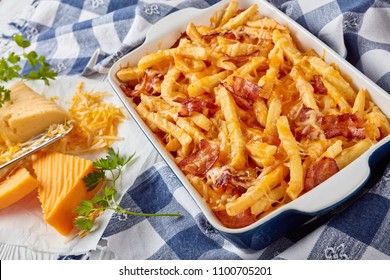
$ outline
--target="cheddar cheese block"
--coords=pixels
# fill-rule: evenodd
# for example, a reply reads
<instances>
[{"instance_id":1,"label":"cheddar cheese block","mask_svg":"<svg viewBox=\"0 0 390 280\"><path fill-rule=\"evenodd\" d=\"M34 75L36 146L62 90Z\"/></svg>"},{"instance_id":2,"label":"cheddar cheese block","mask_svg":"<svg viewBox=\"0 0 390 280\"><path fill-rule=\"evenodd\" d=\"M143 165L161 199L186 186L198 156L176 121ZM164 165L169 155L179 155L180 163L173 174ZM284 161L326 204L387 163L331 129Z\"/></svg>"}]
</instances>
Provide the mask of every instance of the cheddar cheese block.
<instances>
[{"instance_id":1,"label":"cheddar cheese block","mask_svg":"<svg viewBox=\"0 0 390 280\"><path fill-rule=\"evenodd\" d=\"M42 207L45 221L56 229L61 235L68 235L74 227L73 221L77 215L74 211L82 200L90 200L98 190L99 186L92 191L88 191L86 186L82 179L95 169L91 161L78 157L55 152L41 151L34 155L33 160L33 168L41 185L38 189L38 194Z\"/></svg>"},{"instance_id":2,"label":"cheddar cheese block","mask_svg":"<svg viewBox=\"0 0 390 280\"><path fill-rule=\"evenodd\" d=\"M43 132L52 124L60 123L63 122L69 118L67 112L62 108L52 101L49 100L34 91L22 82L18 82L10 87L11 93L11 100L3 105L0 109L0 131L6 139L14 143L22 143Z\"/></svg>"},{"instance_id":3,"label":"cheddar cheese block","mask_svg":"<svg viewBox=\"0 0 390 280\"><path fill-rule=\"evenodd\" d=\"M6 208L11 205L20 200L37 188L41 183L31 175L28 170L22 167L17 170L17 171L0 182L0 209Z\"/></svg>"}]
</instances>

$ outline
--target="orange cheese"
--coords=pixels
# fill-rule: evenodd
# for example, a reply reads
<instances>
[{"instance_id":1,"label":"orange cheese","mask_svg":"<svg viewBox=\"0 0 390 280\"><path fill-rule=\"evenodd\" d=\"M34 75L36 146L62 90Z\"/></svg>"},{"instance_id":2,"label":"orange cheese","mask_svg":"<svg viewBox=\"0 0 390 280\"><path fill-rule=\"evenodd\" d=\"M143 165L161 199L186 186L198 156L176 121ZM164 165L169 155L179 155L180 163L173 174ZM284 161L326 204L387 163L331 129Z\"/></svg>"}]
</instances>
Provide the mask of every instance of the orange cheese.
<instances>
[{"instance_id":1,"label":"orange cheese","mask_svg":"<svg viewBox=\"0 0 390 280\"><path fill-rule=\"evenodd\" d=\"M39 186L40 182L31 175L26 169L22 167L14 173L4 180L0 182L0 209L6 208L11 205L20 200Z\"/></svg>"},{"instance_id":2,"label":"orange cheese","mask_svg":"<svg viewBox=\"0 0 390 280\"><path fill-rule=\"evenodd\" d=\"M82 200L90 200L100 188L97 188L93 191L88 191L82 179L87 175L94 170L92 162L82 158L55 152L50 152L40 152L35 155L33 159L33 165L37 178L42 183L38 190L39 199L41 202L45 221L56 229L60 234L65 235L69 234L74 227L73 221L77 215L74 211Z\"/></svg>"}]
</instances>

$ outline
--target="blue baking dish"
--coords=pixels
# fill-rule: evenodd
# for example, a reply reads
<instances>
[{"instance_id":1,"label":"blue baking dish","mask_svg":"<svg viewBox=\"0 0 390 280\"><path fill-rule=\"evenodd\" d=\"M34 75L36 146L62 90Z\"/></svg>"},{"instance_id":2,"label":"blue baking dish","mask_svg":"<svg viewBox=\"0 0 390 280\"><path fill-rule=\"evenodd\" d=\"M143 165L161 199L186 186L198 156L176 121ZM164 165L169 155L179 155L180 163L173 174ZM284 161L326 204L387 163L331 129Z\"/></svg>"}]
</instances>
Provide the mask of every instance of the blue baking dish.
<instances>
[{"instance_id":1,"label":"blue baking dish","mask_svg":"<svg viewBox=\"0 0 390 280\"><path fill-rule=\"evenodd\" d=\"M207 25L212 15L227 5L228 1L222 1L206 9L199 9L191 8L178 11L164 18L151 27L143 44L117 61L109 71L109 82L128 111L144 133L185 187L213 227L219 231L224 237L231 241L239 247L260 250L287 233L292 231L301 225L326 213L350 199L359 192L375 170L378 163L386 159L390 152L390 136L386 137L371 147L363 154L347 166L309 192L303 195L279 208L250 225L243 228L233 229L225 227L221 223L178 167L171 156L164 148L156 137L137 113L120 87L121 82L117 79L116 74L120 68L130 65L136 65L140 58L146 54L162 49L169 48L186 29L188 23L192 21L195 25L200 24ZM252 0L239 1L240 8L246 8L255 3L258 5L260 13L271 18L288 27L299 47L302 51L313 49L329 63L336 63L342 72L350 77L355 88L366 88L374 102L389 119L390 113L390 96L384 91L317 38L266 1Z\"/></svg>"}]
</instances>

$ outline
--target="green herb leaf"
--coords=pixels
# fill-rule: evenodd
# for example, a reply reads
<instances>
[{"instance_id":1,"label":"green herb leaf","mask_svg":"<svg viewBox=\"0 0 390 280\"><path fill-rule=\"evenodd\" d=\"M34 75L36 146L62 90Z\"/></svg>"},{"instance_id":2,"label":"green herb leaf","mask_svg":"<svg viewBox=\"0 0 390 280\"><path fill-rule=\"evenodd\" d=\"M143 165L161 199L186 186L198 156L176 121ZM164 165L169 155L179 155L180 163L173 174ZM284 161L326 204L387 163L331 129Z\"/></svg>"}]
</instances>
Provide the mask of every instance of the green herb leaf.
<instances>
[{"instance_id":1,"label":"green herb leaf","mask_svg":"<svg viewBox=\"0 0 390 280\"><path fill-rule=\"evenodd\" d=\"M25 40L22 35L16 34L13 38L16 43L19 47L23 48L23 52L22 54L17 54L14 52L10 53L7 58L0 58L0 81L6 82L15 78L21 78L33 80L43 80L46 85L49 85L49 79L53 80L57 77L58 73L50 68L50 64L46 62L46 59L43 55L39 56L35 51L31 51L27 53L24 50L31 45L29 41ZM7 89L1 86L0 91L0 109L4 103L10 100L10 96L11 92ZM22 67L19 65L21 58L25 58L27 60L27 64L32 67L32 68L28 74L24 75L21 74Z\"/></svg>"},{"instance_id":2,"label":"green herb leaf","mask_svg":"<svg viewBox=\"0 0 390 280\"><path fill-rule=\"evenodd\" d=\"M92 228L95 220L104 210L113 210L118 213L123 214L142 216L180 216L182 215L177 213L171 214L148 214L129 211L119 206L115 199L115 195L117 192L115 183L118 179L122 169L125 165L130 163L134 157L135 153L128 157L119 155L119 151L116 152L110 147L105 158L101 158L92 163L97 169L83 178L83 180L86 184L88 190L94 189L101 182L111 183L111 185L106 185L89 201L82 201L78 207L74 211L80 215L76 219L74 224L80 231L78 236L83 237L87 235ZM107 179L105 175L105 171L109 171L113 177L112 179Z\"/></svg>"},{"instance_id":3,"label":"green herb leaf","mask_svg":"<svg viewBox=\"0 0 390 280\"><path fill-rule=\"evenodd\" d=\"M15 64L19 62L20 60L20 56L15 54L14 52L11 52L8 57L7 59L10 63Z\"/></svg>"},{"instance_id":4,"label":"green herb leaf","mask_svg":"<svg viewBox=\"0 0 390 280\"><path fill-rule=\"evenodd\" d=\"M115 188L106 186L106 187L103 188L103 192L104 196L107 200L110 200L114 198L114 196L116 193L117 192Z\"/></svg>"},{"instance_id":5,"label":"green herb leaf","mask_svg":"<svg viewBox=\"0 0 390 280\"><path fill-rule=\"evenodd\" d=\"M18 65L9 65L7 61L4 58L0 60L0 80L6 82L14 78L16 78L20 77L20 74L18 73L21 69L22 68Z\"/></svg>"},{"instance_id":6,"label":"green herb leaf","mask_svg":"<svg viewBox=\"0 0 390 280\"><path fill-rule=\"evenodd\" d=\"M19 47L26 48L30 46L31 44L30 42L24 39L22 35L18 34L14 35L14 38L13 38L16 43Z\"/></svg>"},{"instance_id":7,"label":"green herb leaf","mask_svg":"<svg viewBox=\"0 0 390 280\"><path fill-rule=\"evenodd\" d=\"M95 189L99 183L104 182L105 180L105 174L103 170L95 170L83 178L84 183L86 184L88 191L91 191Z\"/></svg>"},{"instance_id":8,"label":"green herb leaf","mask_svg":"<svg viewBox=\"0 0 390 280\"><path fill-rule=\"evenodd\" d=\"M75 211L76 212L83 215L88 215L94 207L92 201L83 200L78 206Z\"/></svg>"},{"instance_id":9,"label":"green herb leaf","mask_svg":"<svg viewBox=\"0 0 390 280\"><path fill-rule=\"evenodd\" d=\"M31 51L28 53L24 54L24 56L27 60L28 64L34 68L35 68L37 64L37 59L38 55L35 51Z\"/></svg>"},{"instance_id":10,"label":"green herb leaf","mask_svg":"<svg viewBox=\"0 0 390 280\"><path fill-rule=\"evenodd\" d=\"M92 220L85 216L77 216L74 221L74 223L77 227L78 229L86 231L90 231L93 227L94 223Z\"/></svg>"},{"instance_id":11,"label":"green herb leaf","mask_svg":"<svg viewBox=\"0 0 390 280\"><path fill-rule=\"evenodd\" d=\"M10 100L10 90L5 88L4 86L0 86L0 108L2 107L4 103Z\"/></svg>"}]
</instances>

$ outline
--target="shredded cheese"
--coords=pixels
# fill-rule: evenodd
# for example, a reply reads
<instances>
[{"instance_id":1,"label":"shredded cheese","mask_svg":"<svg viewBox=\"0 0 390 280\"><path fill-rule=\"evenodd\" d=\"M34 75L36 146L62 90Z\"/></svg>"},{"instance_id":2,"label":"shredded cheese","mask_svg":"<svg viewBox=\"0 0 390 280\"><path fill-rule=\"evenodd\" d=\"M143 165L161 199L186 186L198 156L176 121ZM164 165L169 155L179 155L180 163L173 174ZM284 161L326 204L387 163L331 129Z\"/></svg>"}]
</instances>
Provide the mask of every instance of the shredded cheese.
<instances>
[{"instance_id":1,"label":"shredded cheese","mask_svg":"<svg viewBox=\"0 0 390 280\"><path fill-rule=\"evenodd\" d=\"M118 140L122 140L122 138L117 136L118 127L125 117L120 107L116 107L112 104L106 103L102 99L109 94L102 92L86 92L83 88L84 84L82 81L78 86L76 91L72 99L72 102L68 112L73 123L73 128L70 133L56 143L54 149L59 152L70 154L80 154L97 152L109 147L112 142Z\"/></svg>"}]
</instances>

